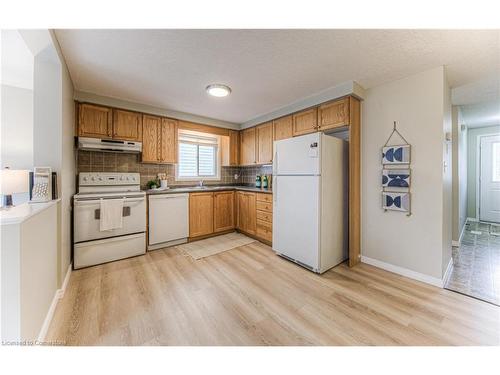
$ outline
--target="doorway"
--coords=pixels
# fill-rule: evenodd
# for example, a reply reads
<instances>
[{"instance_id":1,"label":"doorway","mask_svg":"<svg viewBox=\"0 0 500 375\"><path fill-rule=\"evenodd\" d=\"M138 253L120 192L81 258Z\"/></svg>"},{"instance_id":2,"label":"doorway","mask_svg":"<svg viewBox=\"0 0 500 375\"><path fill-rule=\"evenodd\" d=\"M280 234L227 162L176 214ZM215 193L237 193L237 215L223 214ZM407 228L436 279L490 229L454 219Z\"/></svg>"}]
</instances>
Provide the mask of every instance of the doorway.
<instances>
[{"instance_id":1,"label":"doorway","mask_svg":"<svg viewBox=\"0 0 500 375\"><path fill-rule=\"evenodd\" d=\"M480 221L500 224L500 134L484 136L480 137L479 154L479 187L478 191L479 195L479 217Z\"/></svg>"},{"instance_id":2,"label":"doorway","mask_svg":"<svg viewBox=\"0 0 500 375\"><path fill-rule=\"evenodd\" d=\"M454 108L452 120L453 132L452 136L453 150L453 230L452 267L445 283L445 288L475 298L500 306L500 126L496 125L483 127L466 125L460 108Z\"/></svg>"}]
</instances>

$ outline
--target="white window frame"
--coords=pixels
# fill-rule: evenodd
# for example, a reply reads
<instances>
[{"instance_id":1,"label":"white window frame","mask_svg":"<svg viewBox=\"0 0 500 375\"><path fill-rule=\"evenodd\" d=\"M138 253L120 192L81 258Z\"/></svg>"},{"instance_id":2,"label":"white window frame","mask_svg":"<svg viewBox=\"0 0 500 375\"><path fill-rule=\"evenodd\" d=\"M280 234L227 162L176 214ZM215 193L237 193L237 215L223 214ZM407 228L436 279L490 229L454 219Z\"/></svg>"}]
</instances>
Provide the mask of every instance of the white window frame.
<instances>
[{"instance_id":1,"label":"white window frame","mask_svg":"<svg viewBox=\"0 0 500 375\"><path fill-rule=\"evenodd\" d=\"M220 137L209 133L205 133L187 130L179 130L178 137L178 142L177 146L180 150L180 143L189 143L196 144L199 146L204 144L201 142L196 142L195 139L198 138L202 139L205 138L214 138L216 141L214 158L215 176L189 176L185 177L179 176L179 165L177 162L175 165L175 181L189 182L187 181L196 182L201 180L208 181L219 181L221 178L221 142ZM183 141L182 138L183 134L187 138L192 137L194 141ZM197 161L198 172L199 170L199 165ZM198 159L198 152L197 157Z\"/></svg>"}]
</instances>

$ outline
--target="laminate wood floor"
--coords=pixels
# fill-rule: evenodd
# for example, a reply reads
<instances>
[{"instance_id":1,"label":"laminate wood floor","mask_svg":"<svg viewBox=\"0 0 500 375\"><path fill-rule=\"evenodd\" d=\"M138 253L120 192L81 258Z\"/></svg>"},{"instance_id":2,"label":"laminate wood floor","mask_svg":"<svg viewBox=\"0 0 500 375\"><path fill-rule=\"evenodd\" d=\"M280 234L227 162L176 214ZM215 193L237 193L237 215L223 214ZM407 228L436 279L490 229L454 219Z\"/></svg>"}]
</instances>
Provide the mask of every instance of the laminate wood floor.
<instances>
[{"instance_id":1,"label":"laminate wood floor","mask_svg":"<svg viewBox=\"0 0 500 375\"><path fill-rule=\"evenodd\" d=\"M174 247L150 252L145 255L73 272L64 297L59 303L47 337L47 341L56 340L67 345L498 345L500 341L500 308L484 302L402 277L365 264L350 268L343 264L321 275L317 275L275 255L269 247L258 242L247 245L196 261Z\"/></svg>"}]
</instances>

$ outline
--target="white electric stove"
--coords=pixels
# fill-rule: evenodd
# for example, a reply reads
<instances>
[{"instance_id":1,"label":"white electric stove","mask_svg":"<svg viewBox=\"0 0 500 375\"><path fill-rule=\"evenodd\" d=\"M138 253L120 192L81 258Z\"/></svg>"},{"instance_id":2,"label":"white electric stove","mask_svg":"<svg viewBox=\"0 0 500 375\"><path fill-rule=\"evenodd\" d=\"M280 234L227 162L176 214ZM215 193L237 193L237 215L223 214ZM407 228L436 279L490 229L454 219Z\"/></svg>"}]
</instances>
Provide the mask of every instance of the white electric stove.
<instances>
[{"instance_id":1,"label":"white electric stove","mask_svg":"<svg viewBox=\"0 0 500 375\"><path fill-rule=\"evenodd\" d=\"M146 250L146 193L140 190L140 173L132 173L88 172L90 173L79 173L78 192L73 198L74 214L74 233L73 237L74 251L74 260L73 265L74 269L86 267L143 254ZM104 199L124 199L122 228L105 231L100 231L100 202Z\"/></svg>"}]
</instances>

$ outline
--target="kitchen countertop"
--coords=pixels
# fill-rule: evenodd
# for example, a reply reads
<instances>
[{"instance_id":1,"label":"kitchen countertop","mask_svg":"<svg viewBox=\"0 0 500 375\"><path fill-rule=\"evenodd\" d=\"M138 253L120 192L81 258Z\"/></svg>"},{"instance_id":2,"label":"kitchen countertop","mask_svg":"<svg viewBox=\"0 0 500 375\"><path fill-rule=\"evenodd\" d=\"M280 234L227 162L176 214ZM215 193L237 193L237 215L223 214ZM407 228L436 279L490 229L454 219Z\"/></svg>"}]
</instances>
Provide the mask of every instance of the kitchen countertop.
<instances>
[{"instance_id":1,"label":"kitchen countertop","mask_svg":"<svg viewBox=\"0 0 500 375\"><path fill-rule=\"evenodd\" d=\"M34 203L26 202L22 204L0 211L0 221L1 225L19 224L25 221L31 217L48 208L58 203L61 199L57 199L46 202L42 202Z\"/></svg>"},{"instance_id":2,"label":"kitchen countertop","mask_svg":"<svg viewBox=\"0 0 500 375\"><path fill-rule=\"evenodd\" d=\"M272 194L272 189L257 188L253 186L235 185L206 185L202 188L196 186L176 187L165 189L150 189L145 191L148 195L161 194L186 193L197 192L225 191L232 190L246 191L264 193Z\"/></svg>"}]
</instances>

